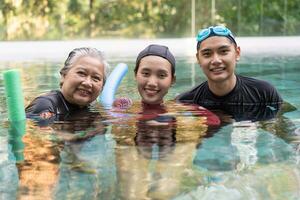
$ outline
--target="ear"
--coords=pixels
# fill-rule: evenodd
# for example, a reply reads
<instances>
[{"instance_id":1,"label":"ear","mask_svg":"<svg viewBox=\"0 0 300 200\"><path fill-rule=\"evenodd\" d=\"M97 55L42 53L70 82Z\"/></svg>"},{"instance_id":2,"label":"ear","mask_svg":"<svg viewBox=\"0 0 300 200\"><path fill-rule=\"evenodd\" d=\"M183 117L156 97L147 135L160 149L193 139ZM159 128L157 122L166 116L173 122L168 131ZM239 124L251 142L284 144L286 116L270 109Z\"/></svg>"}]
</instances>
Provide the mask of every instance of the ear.
<instances>
[{"instance_id":1,"label":"ear","mask_svg":"<svg viewBox=\"0 0 300 200\"><path fill-rule=\"evenodd\" d=\"M136 82L137 80L137 74L135 72L134 76Z\"/></svg>"},{"instance_id":2,"label":"ear","mask_svg":"<svg viewBox=\"0 0 300 200\"><path fill-rule=\"evenodd\" d=\"M199 52L197 51L196 56L197 62L200 66L199 56Z\"/></svg>"},{"instance_id":3,"label":"ear","mask_svg":"<svg viewBox=\"0 0 300 200\"><path fill-rule=\"evenodd\" d=\"M236 50L236 61L239 61L241 54L241 50L239 46L237 46L235 50Z\"/></svg>"},{"instance_id":4,"label":"ear","mask_svg":"<svg viewBox=\"0 0 300 200\"><path fill-rule=\"evenodd\" d=\"M172 77L172 81L171 85L174 85L176 81L176 75L174 75L173 79Z\"/></svg>"},{"instance_id":5,"label":"ear","mask_svg":"<svg viewBox=\"0 0 300 200\"><path fill-rule=\"evenodd\" d=\"M65 74L62 74L60 78L60 87L63 85L65 77Z\"/></svg>"}]
</instances>

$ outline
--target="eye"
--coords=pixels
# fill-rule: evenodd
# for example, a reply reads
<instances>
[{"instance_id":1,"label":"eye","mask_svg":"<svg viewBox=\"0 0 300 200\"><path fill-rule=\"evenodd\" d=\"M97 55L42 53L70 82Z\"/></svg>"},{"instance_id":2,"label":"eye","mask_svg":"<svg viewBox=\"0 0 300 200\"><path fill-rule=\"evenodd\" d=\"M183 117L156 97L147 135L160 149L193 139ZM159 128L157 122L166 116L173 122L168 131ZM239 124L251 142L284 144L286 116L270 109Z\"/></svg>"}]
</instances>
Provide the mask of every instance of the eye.
<instances>
[{"instance_id":1,"label":"eye","mask_svg":"<svg viewBox=\"0 0 300 200\"><path fill-rule=\"evenodd\" d=\"M220 52L222 55L225 55L231 50L227 49L221 49Z\"/></svg>"},{"instance_id":2,"label":"eye","mask_svg":"<svg viewBox=\"0 0 300 200\"><path fill-rule=\"evenodd\" d=\"M161 73L158 75L160 79L166 78L167 76L167 74L165 73Z\"/></svg>"},{"instance_id":3,"label":"eye","mask_svg":"<svg viewBox=\"0 0 300 200\"><path fill-rule=\"evenodd\" d=\"M76 72L79 76L83 77L86 76L86 73L83 71L78 71Z\"/></svg>"},{"instance_id":4,"label":"eye","mask_svg":"<svg viewBox=\"0 0 300 200\"><path fill-rule=\"evenodd\" d=\"M102 81L102 78L97 76L94 76L92 77L93 81L98 82Z\"/></svg>"},{"instance_id":5,"label":"eye","mask_svg":"<svg viewBox=\"0 0 300 200\"><path fill-rule=\"evenodd\" d=\"M203 57L207 57L206 58L211 56L211 52L205 51L207 52L202 52L201 56L202 55Z\"/></svg>"},{"instance_id":6,"label":"eye","mask_svg":"<svg viewBox=\"0 0 300 200\"><path fill-rule=\"evenodd\" d=\"M151 76L150 75L150 73L146 71L142 71L141 74L145 77Z\"/></svg>"}]
</instances>

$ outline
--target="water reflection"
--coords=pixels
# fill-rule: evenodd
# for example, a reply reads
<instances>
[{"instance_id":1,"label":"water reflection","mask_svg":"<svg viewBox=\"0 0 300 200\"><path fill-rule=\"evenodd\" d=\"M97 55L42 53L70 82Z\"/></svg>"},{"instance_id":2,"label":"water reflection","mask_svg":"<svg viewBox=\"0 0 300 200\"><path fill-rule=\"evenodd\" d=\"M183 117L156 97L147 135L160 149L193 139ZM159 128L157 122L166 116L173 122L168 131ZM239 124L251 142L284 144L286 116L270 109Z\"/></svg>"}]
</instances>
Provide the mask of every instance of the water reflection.
<instances>
[{"instance_id":1,"label":"water reflection","mask_svg":"<svg viewBox=\"0 0 300 200\"><path fill-rule=\"evenodd\" d=\"M16 161L16 163L22 163L20 162L24 161L24 148L25 146L22 140L24 133L25 135L26 127L26 121L24 120L20 120L22 121L14 121L10 122L8 131L9 133L9 145L11 146L11 150L13 154L14 158L10 158Z\"/></svg>"},{"instance_id":2,"label":"water reflection","mask_svg":"<svg viewBox=\"0 0 300 200\"><path fill-rule=\"evenodd\" d=\"M50 199L52 194L52 190L51 190L56 183L57 179L57 175L59 171L58 167L59 157L59 146L50 141L43 137L44 135L40 129L35 127L32 123L28 122L27 125L27 133L23 136L23 141L25 145L24 152L24 162L17 165L18 169L19 179L19 184L18 195L20 199L33 198L39 198Z\"/></svg>"},{"instance_id":3,"label":"water reflection","mask_svg":"<svg viewBox=\"0 0 300 200\"><path fill-rule=\"evenodd\" d=\"M137 147L138 152L144 156L145 158L155 160L162 159L172 152L174 150L176 141L176 118L166 115L164 116L159 116L154 119L146 121L138 121L136 127L137 125L137 132L135 138L135 143Z\"/></svg>"},{"instance_id":4,"label":"water reflection","mask_svg":"<svg viewBox=\"0 0 300 200\"><path fill-rule=\"evenodd\" d=\"M300 197L299 190L299 154L296 146L263 129L264 128L259 122L255 123L247 121L235 123L223 127L216 133L212 137L203 139L199 145L193 159L193 164L199 171L203 173L203 178L201 184L199 184L192 190L187 193L182 193L174 199L186 200L200 198L203 199L267 199L271 198L280 199L297 199Z\"/></svg>"},{"instance_id":5,"label":"water reflection","mask_svg":"<svg viewBox=\"0 0 300 200\"><path fill-rule=\"evenodd\" d=\"M114 142L111 138L108 133L107 125L103 123L104 119L99 112L86 110L84 111L71 113L65 116L59 116L64 121L58 121L51 119L47 121L38 122L28 121L28 133L23 138L25 146L24 152L25 162L18 165L19 177L19 195L23 198L65 199L71 197L81 198L88 197L101 197L108 190L110 195L114 193L110 190L111 185L115 187L116 176L111 172L115 171L114 156ZM109 180L113 181L109 185ZM108 178L112 175L111 179Z\"/></svg>"},{"instance_id":6,"label":"water reflection","mask_svg":"<svg viewBox=\"0 0 300 200\"><path fill-rule=\"evenodd\" d=\"M211 110L215 112L216 113L220 113L221 116L227 115L235 121L247 121L249 120L254 122L257 121L262 121L269 120L275 117L280 110L281 105L267 106L259 106L255 105L243 106L232 105L234 106L227 106L221 105L220 107L212 106L214 107L207 106L206 108Z\"/></svg>"},{"instance_id":7,"label":"water reflection","mask_svg":"<svg viewBox=\"0 0 300 200\"><path fill-rule=\"evenodd\" d=\"M126 122L123 121L124 124L132 124L134 128L124 126L120 126L121 121L114 125L117 127L115 132L117 143L122 143L117 152L117 161L119 186L121 199L171 199L183 191L182 184L182 179L188 177L192 178L194 173L189 170L192 163L192 156L198 141L205 133L207 129L207 120L205 115L197 115L197 110L192 116L191 111L191 107L175 104L170 102L165 106L151 108L138 105L126 113L138 113L138 115L129 115Z\"/></svg>"},{"instance_id":8,"label":"water reflection","mask_svg":"<svg viewBox=\"0 0 300 200\"><path fill-rule=\"evenodd\" d=\"M298 174L297 161L299 157L297 150L289 137L283 137L277 131L286 132L285 128L297 131L297 126L292 127L291 122L282 117L277 116L271 120L254 122L248 121L234 122L230 115L221 116L222 124L216 125L217 119L214 114L194 107L169 102L164 106L149 109L137 103L129 110L121 111L104 111L99 107L83 112L75 113L65 116L61 116L61 121L53 121L47 125L38 126L32 121L27 121L26 133L23 138L24 148L24 161L16 164L19 176L18 198L71 199L83 198L92 199L170 199L178 197L180 199L190 199L191 196L204 198L214 196L219 197L226 194L235 198L266 198L270 195L281 195L275 188L287 186L285 190L291 195L297 195ZM257 188L268 185L269 191L262 191ZM271 174L276 173L277 179ZM287 176L293 176L288 181ZM275 127L280 126L282 130Z\"/></svg>"},{"instance_id":9,"label":"water reflection","mask_svg":"<svg viewBox=\"0 0 300 200\"><path fill-rule=\"evenodd\" d=\"M236 124L229 112L215 112L222 122L221 127L207 124L208 118L200 114L196 115L192 109L184 109L167 102L168 107L158 115L141 118L143 112L139 109L112 114L102 113L101 108L93 110L102 114L91 113L90 117L82 113L64 117L50 126L46 123L39 128L29 120L22 141L24 145L23 156L14 155L10 148L15 144L14 153L22 153L23 144L12 140L8 143L8 126L2 127L0 137L1 191L1 199L66 199L70 198L123 199L168 199L172 198L185 199L271 199L299 199L300 178L299 133L299 111L291 108L280 110L275 114L269 107L266 112L252 108L241 110L237 116L243 126ZM269 80L277 86L284 98L299 107L299 100L297 93L299 87L298 70L299 62L292 58L293 64L279 57L272 57L268 60L255 57L241 62L253 63L249 66L240 66L241 73ZM51 64L41 63L26 63L24 69L25 95L28 102L44 90L55 89L57 80L45 85L43 77L45 71L47 77L55 78L56 66L52 61ZM191 76L197 80L200 73L190 74L189 62L185 60L180 63L176 86L170 92L170 100L177 93L191 87ZM120 86L119 96L131 94L133 99L137 99L131 80L134 75L130 74ZM1 117L5 119L5 105L1 105ZM24 66L23 62L10 67ZM167 120L167 125L156 125ZM246 123L244 121L252 118L256 119ZM282 66L273 65L274 60ZM7 154L13 159L8 161ZM22 162L16 164L16 158ZM38 87L42 81L43 88Z\"/></svg>"},{"instance_id":10,"label":"water reflection","mask_svg":"<svg viewBox=\"0 0 300 200\"><path fill-rule=\"evenodd\" d=\"M59 167L59 175L57 183L55 186L54 193L55 199L116 199L117 191L117 174L115 160L115 142L108 133L104 135L97 135L85 141L77 142L68 142L60 153L61 161Z\"/></svg>"},{"instance_id":11,"label":"water reflection","mask_svg":"<svg viewBox=\"0 0 300 200\"><path fill-rule=\"evenodd\" d=\"M106 199L111 196L114 199L111 195L116 194L116 186L117 180L116 176L115 155L115 143L111 135L109 127L103 123L104 119L99 112L87 112L77 112L67 116L64 116L64 121L54 123L52 127L56 133L57 139L64 142L63 148L60 153L59 173L57 183L54 188L53 194L56 199L65 199L84 198L91 199L95 198Z\"/></svg>"},{"instance_id":12,"label":"water reflection","mask_svg":"<svg viewBox=\"0 0 300 200\"><path fill-rule=\"evenodd\" d=\"M0 199L13 200L17 198L18 188L19 183L18 170L16 165L23 162L24 158L24 144L22 140L22 136L24 135L25 129L25 125L24 121L14 121L4 125L4 127L1 126L0 130L0 183L1 181L0 188Z\"/></svg>"},{"instance_id":13,"label":"water reflection","mask_svg":"<svg viewBox=\"0 0 300 200\"><path fill-rule=\"evenodd\" d=\"M220 171L241 170L252 168L255 164L267 164L279 162L292 161L297 157L293 147L285 141L269 132L261 129L258 123L252 123L248 121L244 121L242 122L236 123L222 127L216 134L209 138L204 139L199 145L194 159L193 161L194 165L206 170Z\"/></svg>"}]
</instances>

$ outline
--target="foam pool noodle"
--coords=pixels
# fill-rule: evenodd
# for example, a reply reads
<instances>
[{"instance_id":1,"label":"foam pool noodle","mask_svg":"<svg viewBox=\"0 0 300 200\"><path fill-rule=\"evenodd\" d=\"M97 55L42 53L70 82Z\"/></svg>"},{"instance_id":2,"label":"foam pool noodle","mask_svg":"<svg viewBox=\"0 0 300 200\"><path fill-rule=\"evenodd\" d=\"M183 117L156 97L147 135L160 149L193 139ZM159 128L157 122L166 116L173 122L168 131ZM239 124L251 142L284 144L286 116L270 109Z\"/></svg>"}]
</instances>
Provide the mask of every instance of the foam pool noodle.
<instances>
[{"instance_id":1,"label":"foam pool noodle","mask_svg":"<svg viewBox=\"0 0 300 200\"><path fill-rule=\"evenodd\" d=\"M24 106L24 100L21 85L20 74L18 70L12 69L14 70L8 70L3 73L5 91L6 101L8 112L8 118L10 122L8 131L9 133L9 143L11 147L11 150L15 159L17 163L24 161L24 144L22 138L25 132L26 128L26 118Z\"/></svg>"},{"instance_id":2,"label":"foam pool noodle","mask_svg":"<svg viewBox=\"0 0 300 200\"><path fill-rule=\"evenodd\" d=\"M113 103L115 99L115 94L123 78L126 74L128 72L128 68L127 64L123 63L119 63L114 69L111 73L107 79L102 92L100 96L98 97L98 101L102 103L102 105L106 108L111 108Z\"/></svg>"},{"instance_id":3,"label":"foam pool noodle","mask_svg":"<svg viewBox=\"0 0 300 200\"><path fill-rule=\"evenodd\" d=\"M8 130L9 134L9 144L11 147L11 151L17 164L21 162L24 161L24 148L25 146L22 140L24 134L26 129L26 121L24 120L20 120L22 121L16 121L10 122L10 125ZM9 158L12 159L13 161L13 158Z\"/></svg>"},{"instance_id":4,"label":"foam pool noodle","mask_svg":"<svg viewBox=\"0 0 300 200\"><path fill-rule=\"evenodd\" d=\"M21 86L20 75L19 71L15 70L8 70L3 73L5 90L6 101L8 110L8 115L9 121L13 122L14 121L18 121L25 120L26 118L24 106L24 100L22 91Z\"/></svg>"}]
</instances>

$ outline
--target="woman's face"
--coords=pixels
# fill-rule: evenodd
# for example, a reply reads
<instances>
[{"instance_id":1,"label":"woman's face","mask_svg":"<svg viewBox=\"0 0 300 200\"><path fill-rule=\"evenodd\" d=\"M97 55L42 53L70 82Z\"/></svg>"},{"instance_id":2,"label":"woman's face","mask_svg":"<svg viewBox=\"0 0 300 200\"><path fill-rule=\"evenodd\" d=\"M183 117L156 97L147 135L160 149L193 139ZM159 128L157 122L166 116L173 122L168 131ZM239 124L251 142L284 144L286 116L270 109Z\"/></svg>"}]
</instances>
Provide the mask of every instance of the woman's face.
<instances>
[{"instance_id":1,"label":"woman's face","mask_svg":"<svg viewBox=\"0 0 300 200\"><path fill-rule=\"evenodd\" d=\"M171 65L168 60L158 56L154 56L150 55L152 56L147 56L141 59L137 72L135 76L137 82L138 90L143 102L149 104L159 104L163 102L163 98L167 93L172 84L176 80L172 76Z\"/></svg>"},{"instance_id":2,"label":"woman's face","mask_svg":"<svg viewBox=\"0 0 300 200\"><path fill-rule=\"evenodd\" d=\"M61 90L63 95L68 102L81 106L86 106L95 100L99 95L103 88L104 80L104 66L102 62L97 58L92 57L88 56L82 56L84 57L79 57L77 61L73 64L66 74L62 75L61 79L62 85Z\"/></svg>"}]
</instances>

